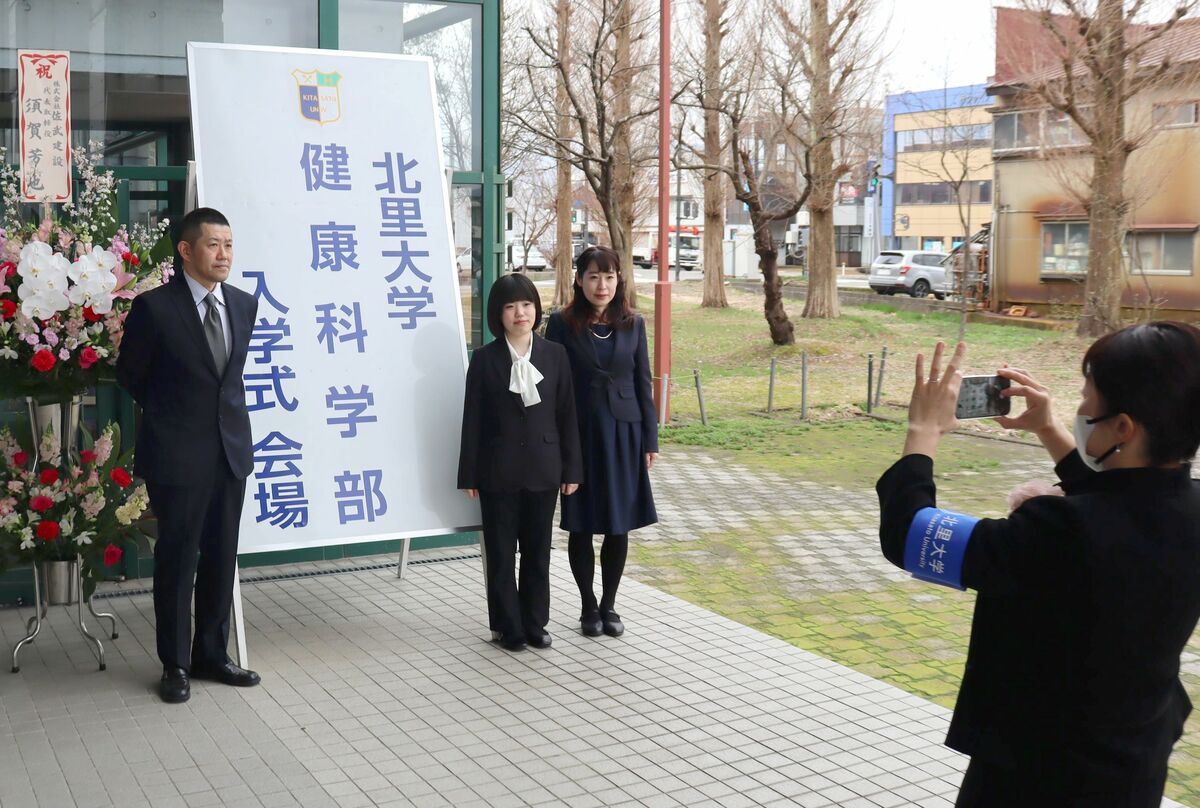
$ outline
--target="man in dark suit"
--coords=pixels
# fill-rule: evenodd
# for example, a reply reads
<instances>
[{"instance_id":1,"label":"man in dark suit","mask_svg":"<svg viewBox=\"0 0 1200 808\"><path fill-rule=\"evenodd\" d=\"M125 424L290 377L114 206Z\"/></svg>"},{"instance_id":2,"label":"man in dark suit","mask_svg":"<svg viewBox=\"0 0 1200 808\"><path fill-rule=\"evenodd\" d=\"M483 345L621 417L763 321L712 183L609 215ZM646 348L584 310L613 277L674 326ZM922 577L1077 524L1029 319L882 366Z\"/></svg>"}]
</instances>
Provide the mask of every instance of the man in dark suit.
<instances>
[{"instance_id":1,"label":"man in dark suit","mask_svg":"<svg viewBox=\"0 0 1200 808\"><path fill-rule=\"evenodd\" d=\"M159 525L155 546L154 597L158 654L164 667L159 693L165 702L182 703L190 697L190 677L239 686L258 685L259 675L234 665L226 653L240 520L246 479L253 469L251 432L242 375L258 300L225 282L231 269L233 250L231 229L225 217L213 208L198 208L182 218L176 240L176 272L169 283L137 296L126 319L116 367L117 379L142 408L135 455L134 473L146 480L151 506ZM190 623L193 588L195 592L195 632L193 640Z\"/></svg>"}]
</instances>

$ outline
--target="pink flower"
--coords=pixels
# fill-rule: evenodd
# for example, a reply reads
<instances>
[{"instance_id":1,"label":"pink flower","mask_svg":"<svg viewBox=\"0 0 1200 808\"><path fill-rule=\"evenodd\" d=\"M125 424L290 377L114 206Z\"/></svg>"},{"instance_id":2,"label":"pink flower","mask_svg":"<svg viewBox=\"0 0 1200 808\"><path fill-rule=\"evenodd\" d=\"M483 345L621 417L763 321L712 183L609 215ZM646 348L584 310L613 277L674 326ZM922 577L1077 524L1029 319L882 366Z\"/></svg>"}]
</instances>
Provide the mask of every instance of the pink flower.
<instances>
[{"instance_id":1,"label":"pink flower","mask_svg":"<svg viewBox=\"0 0 1200 808\"><path fill-rule=\"evenodd\" d=\"M51 347L58 345L60 338L56 332L47 328L43 330L43 334L42 335L48 345Z\"/></svg>"},{"instance_id":2,"label":"pink flower","mask_svg":"<svg viewBox=\"0 0 1200 808\"><path fill-rule=\"evenodd\" d=\"M61 361L67 361L70 357L70 353L65 347L59 350L58 357Z\"/></svg>"}]
</instances>

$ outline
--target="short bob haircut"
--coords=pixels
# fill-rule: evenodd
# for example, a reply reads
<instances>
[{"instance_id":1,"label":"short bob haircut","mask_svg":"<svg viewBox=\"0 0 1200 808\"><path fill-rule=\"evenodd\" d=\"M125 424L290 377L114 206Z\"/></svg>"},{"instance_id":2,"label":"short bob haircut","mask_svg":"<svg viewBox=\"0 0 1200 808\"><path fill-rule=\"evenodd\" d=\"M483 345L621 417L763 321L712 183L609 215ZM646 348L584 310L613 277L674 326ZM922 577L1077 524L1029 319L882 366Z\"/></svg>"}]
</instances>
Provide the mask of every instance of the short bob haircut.
<instances>
[{"instance_id":1,"label":"short bob haircut","mask_svg":"<svg viewBox=\"0 0 1200 808\"><path fill-rule=\"evenodd\" d=\"M1082 362L1083 375L1090 379L1106 405L1105 414L1126 414L1146 430L1149 459L1155 465L1190 462L1200 447L1200 329L1193 325L1171 321L1159 321L1128 327L1100 338L1087 351Z\"/></svg>"},{"instance_id":2,"label":"short bob haircut","mask_svg":"<svg viewBox=\"0 0 1200 808\"><path fill-rule=\"evenodd\" d=\"M542 305L537 289L527 276L517 273L501 275L493 284L489 294L487 309L487 323L494 337L501 338L505 336L502 315L505 305L519 301L528 301L534 305L536 314L533 327L535 331L540 326L542 319Z\"/></svg>"}]
</instances>

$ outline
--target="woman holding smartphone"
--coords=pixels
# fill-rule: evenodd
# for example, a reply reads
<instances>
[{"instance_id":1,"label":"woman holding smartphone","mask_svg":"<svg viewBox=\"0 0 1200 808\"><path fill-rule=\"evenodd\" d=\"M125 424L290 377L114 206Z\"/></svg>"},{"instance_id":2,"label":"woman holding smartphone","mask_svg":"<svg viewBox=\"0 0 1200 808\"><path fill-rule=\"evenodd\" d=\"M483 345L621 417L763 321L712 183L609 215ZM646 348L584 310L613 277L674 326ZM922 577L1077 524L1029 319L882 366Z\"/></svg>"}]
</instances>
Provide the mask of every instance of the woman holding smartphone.
<instances>
[{"instance_id":1,"label":"woman holding smartphone","mask_svg":"<svg viewBox=\"0 0 1200 808\"><path fill-rule=\"evenodd\" d=\"M565 349L534 334L542 318L540 298L532 282L524 275L502 275L492 286L487 305L488 324L496 339L472 354L466 380L458 484L471 498L480 498L490 628L504 649L519 652L528 644L540 649L550 648L553 638L544 630L549 620L549 562L554 509L560 491L565 500L574 493L583 476L571 372ZM519 546L521 558L519 586L515 578L515 555Z\"/></svg>"},{"instance_id":2,"label":"woman holding smartphone","mask_svg":"<svg viewBox=\"0 0 1200 808\"><path fill-rule=\"evenodd\" d=\"M608 247L588 247L577 257L573 302L549 318L545 337L566 347L573 373L584 464L584 481L576 495L562 498L560 527L569 532L569 561L581 595L581 632L588 636L620 636L625 628L615 609L615 599L627 556L629 532L657 521L648 472L659 455L644 321L629 309L618 255ZM600 553L602 593L598 602L593 588L595 561L593 535L604 535Z\"/></svg>"},{"instance_id":3,"label":"woman holding smartphone","mask_svg":"<svg viewBox=\"0 0 1200 808\"><path fill-rule=\"evenodd\" d=\"M941 436L953 428L965 348L961 343L942 374L943 344L937 344L927 377L918 355L904 454L878 481L884 556L922 580L977 591L968 657L946 744L972 757L955 804L959 806L1085 806L1157 808L1162 797L1171 750L1192 707L1179 679L1180 655L1200 618L1200 484L1191 479L1190 463L1200 443L1200 329L1183 323L1159 322L1129 327L1097 340L1082 358L1083 396L1071 429L1054 419L1048 390L1026 372L1006 367L997 372L1011 384L1001 395L1026 401L1024 412L997 419L1002 426L1034 432L1055 461L1062 495L1029 497L1005 519L979 519L938 508L933 474L934 458Z\"/></svg>"}]
</instances>

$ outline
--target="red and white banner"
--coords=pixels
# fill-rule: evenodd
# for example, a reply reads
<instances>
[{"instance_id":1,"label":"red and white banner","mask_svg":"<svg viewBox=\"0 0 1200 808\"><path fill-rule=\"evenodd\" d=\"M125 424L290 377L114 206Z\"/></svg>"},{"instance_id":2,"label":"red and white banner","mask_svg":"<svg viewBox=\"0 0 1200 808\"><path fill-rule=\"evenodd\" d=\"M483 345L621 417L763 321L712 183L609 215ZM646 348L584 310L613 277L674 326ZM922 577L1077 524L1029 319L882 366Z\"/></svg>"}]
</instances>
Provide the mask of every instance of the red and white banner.
<instances>
[{"instance_id":1,"label":"red and white banner","mask_svg":"<svg viewBox=\"0 0 1200 808\"><path fill-rule=\"evenodd\" d=\"M20 170L22 199L31 202L61 202L71 199L71 146L69 53L20 50L18 54L18 75L20 122Z\"/></svg>"}]
</instances>

